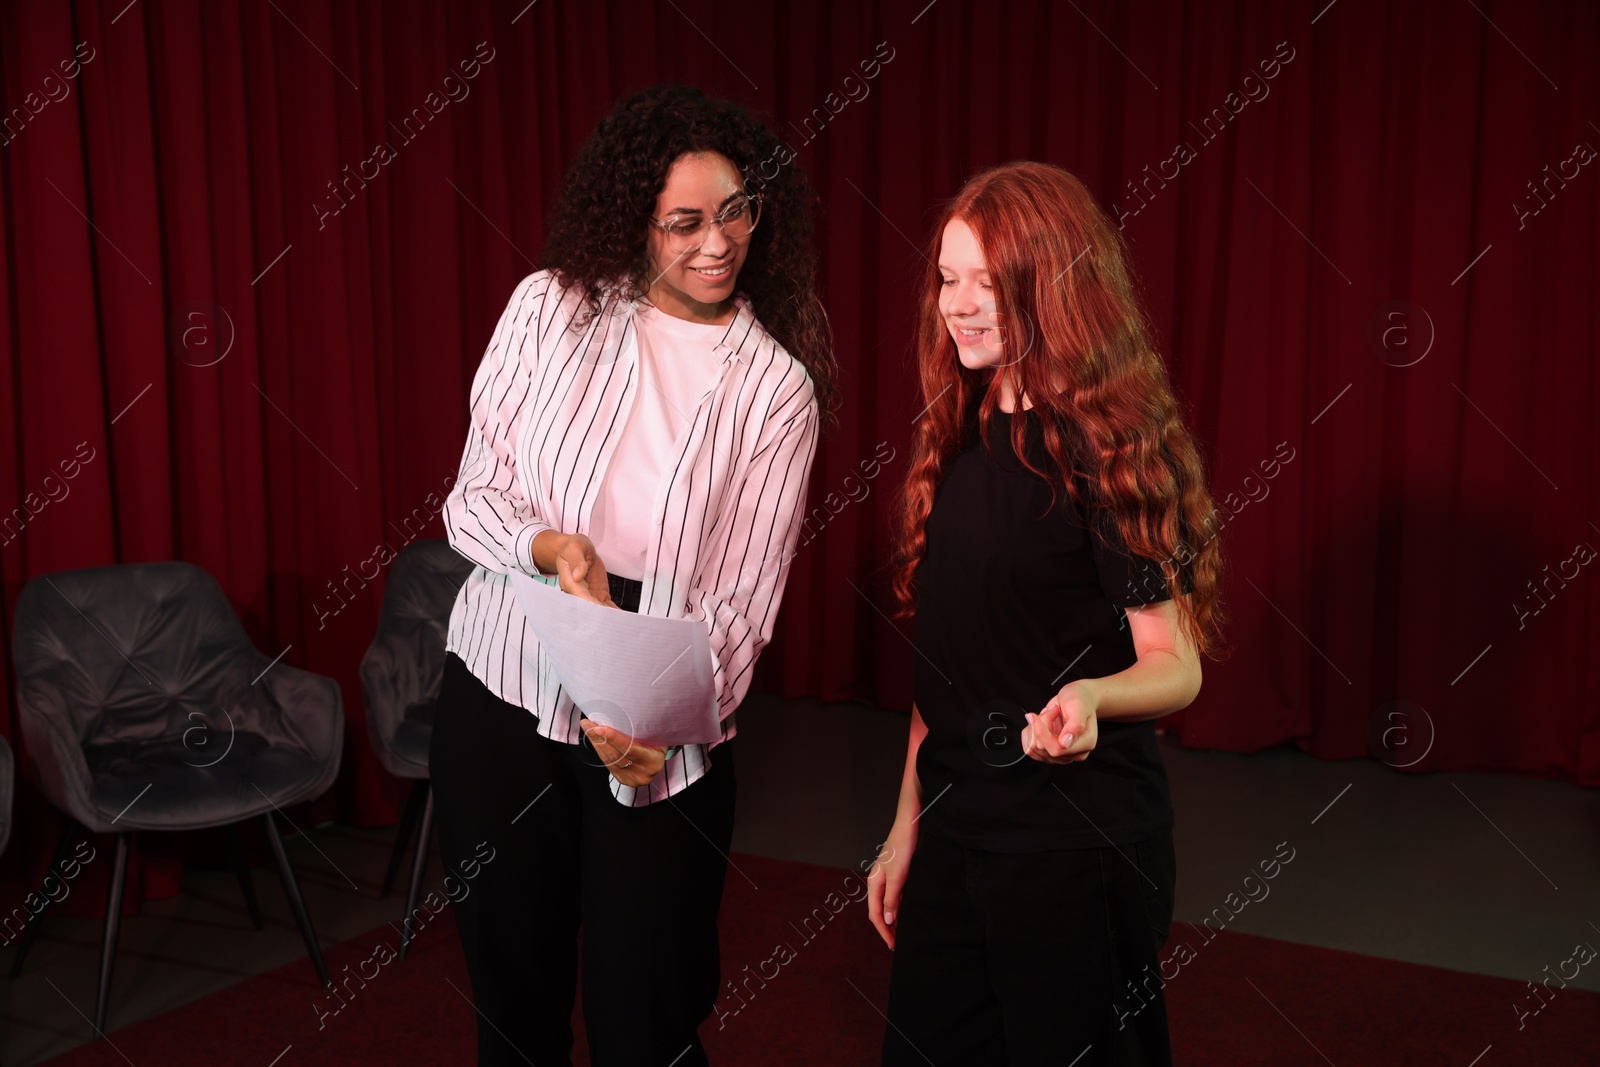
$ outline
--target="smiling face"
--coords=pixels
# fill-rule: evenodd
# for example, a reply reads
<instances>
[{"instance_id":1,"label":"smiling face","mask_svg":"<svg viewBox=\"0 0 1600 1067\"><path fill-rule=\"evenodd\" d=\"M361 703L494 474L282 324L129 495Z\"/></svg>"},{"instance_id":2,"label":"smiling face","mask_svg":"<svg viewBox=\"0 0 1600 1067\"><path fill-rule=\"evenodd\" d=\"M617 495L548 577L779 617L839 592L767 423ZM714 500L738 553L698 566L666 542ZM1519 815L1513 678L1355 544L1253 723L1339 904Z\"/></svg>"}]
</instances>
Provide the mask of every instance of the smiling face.
<instances>
[{"instance_id":1,"label":"smiling face","mask_svg":"<svg viewBox=\"0 0 1600 1067\"><path fill-rule=\"evenodd\" d=\"M971 227L959 217L953 217L946 225L942 235L937 267L942 281L938 304L941 317L955 342L960 360L967 369L977 370L998 365L1003 361L1002 339L991 281L981 247Z\"/></svg>"},{"instance_id":2,"label":"smiling face","mask_svg":"<svg viewBox=\"0 0 1600 1067\"><path fill-rule=\"evenodd\" d=\"M684 252L675 251L660 226L648 226L649 273L647 294L651 302L664 313L689 320L716 323L730 320L734 312L733 296L738 274L748 254L751 237L731 241L717 224L709 224L701 234L699 246ZM746 193L738 168L726 157L714 151L683 154L671 165L653 217L663 221L675 216L687 223L717 217L733 199Z\"/></svg>"}]
</instances>

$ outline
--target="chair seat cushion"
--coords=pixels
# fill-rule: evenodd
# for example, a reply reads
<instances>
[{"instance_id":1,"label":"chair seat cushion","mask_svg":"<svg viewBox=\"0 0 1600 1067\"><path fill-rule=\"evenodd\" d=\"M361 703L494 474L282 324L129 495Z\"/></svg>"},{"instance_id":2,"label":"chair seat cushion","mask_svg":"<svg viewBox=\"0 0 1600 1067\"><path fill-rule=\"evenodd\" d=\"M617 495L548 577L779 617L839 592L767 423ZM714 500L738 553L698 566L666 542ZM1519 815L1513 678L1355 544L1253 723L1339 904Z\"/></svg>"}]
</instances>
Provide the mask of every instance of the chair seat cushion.
<instances>
[{"instance_id":1,"label":"chair seat cushion","mask_svg":"<svg viewBox=\"0 0 1600 1067\"><path fill-rule=\"evenodd\" d=\"M92 799L96 810L120 830L178 830L227 825L276 808L285 808L315 795L327 769L326 762L287 745L274 745L258 734L241 730L228 735L206 738L207 744L185 743L185 737L118 740L86 745L83 750L93 780Z\"/></svg>"}]
</instances>

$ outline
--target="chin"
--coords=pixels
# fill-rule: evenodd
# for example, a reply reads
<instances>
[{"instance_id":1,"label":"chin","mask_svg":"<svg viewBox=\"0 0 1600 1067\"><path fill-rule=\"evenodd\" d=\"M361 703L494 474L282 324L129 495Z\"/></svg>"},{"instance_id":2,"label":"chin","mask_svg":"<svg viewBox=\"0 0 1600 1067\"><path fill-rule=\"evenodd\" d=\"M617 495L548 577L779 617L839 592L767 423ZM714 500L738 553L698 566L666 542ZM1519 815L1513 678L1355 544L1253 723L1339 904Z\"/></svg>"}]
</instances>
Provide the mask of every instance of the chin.
<instances>
[{"instance_id":1,"label":"chin","mask_svg":"<svg viewBox=\"0 0 1600 1067\"><path fill-rule=\"evenodd\" d=\"M712 283L692 271L686 269L680 279L679 286L682 291L697 300L706 303L720 303L732 297L737 287L739 269L733 268L724 278L721 284Z\"/></svg>"},{"instance_id":2,"label":"chin","mask_svg":"<svg viewBox=\"0 0 1600 1067\"><path fill-rule=\"evenodd\" d=\"M732 278L724 285L709 285L702 282L694 285L691 291L696 298L704 303L717 304L724 302L733 296L737 286L737 278Z\"/></svg>"},{"instance_id":3,"label":"chin","mask_svg":"<svg viewBox=\"0 0 1600 1067\"><path fill-rule=\"evenodd\" d=\"M990 368L996 365L1000 358L999 353L992 352L987 350L970 348L958 345L958 356L963 366L967 369L976 371Z\"/></svg>"}]
</instances>

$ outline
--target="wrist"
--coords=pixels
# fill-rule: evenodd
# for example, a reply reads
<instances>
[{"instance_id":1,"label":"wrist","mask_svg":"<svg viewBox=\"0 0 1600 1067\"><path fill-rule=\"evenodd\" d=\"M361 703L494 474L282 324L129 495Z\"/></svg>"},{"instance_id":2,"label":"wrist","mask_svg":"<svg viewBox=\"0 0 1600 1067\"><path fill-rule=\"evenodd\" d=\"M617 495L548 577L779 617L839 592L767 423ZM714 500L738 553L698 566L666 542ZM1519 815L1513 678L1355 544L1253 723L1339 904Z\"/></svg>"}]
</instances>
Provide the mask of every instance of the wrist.
<instances>
[{"instance_id":1,"label":"wrist","mask_svg":"<svg viewBox=\"0 0 1600 1067\"><path fill-rule=\"evenodd\" d=\"M571 535L554 530L545 530L536 535L530 543L530 555L536 569L547 574L557 573L556 558L562 552L569 540Z\"/></svg>"}]
</instances>

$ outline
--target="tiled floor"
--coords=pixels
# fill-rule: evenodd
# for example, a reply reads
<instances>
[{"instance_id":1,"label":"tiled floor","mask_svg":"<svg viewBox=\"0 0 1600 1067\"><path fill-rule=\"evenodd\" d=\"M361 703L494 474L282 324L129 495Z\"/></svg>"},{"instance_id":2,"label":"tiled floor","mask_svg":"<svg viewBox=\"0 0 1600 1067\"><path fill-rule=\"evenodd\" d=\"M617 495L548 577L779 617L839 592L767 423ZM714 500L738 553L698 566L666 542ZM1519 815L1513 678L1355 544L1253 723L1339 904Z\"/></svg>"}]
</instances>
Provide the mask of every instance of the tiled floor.
<instances>
[{"instance_id":1,"label":"tiled floor","mask_svg":"<svg viewBox=\"0 0 1600 1067\"><path fill-rule=\"evenodd\" d=\"M1164 739L1163 750L1173 787L1179 872L1177 919L1198 922L1226 899L1262 859L1294 851L1265 895L1229 919L1228 928L1270 937L1523 980L1568 957L1577 942L1600 943L1600 794L1561 783L1471 774L1405 775L1374 761L1324 763L1287 748L1248 756L1184 750ZM872 855L892 816L904 751L906 718L860 705L778 700L757 695L740 711L739 818L734 851L854 868ZM233 877L228 871L190 871L182 897L150 904L123 924L110 1017L110 1032L304 955L303 945L272 871L258 867L255 878L269 928L253 932ZM101 929L94 919L51 918L20 980L0 983L0 1063L26 1067L90 1039ZM393 830L363 830L331 824L285 840L324 945L346 940L397 918L402 900L377 896ZM1600 969L1587 968L1572 985L1600 992Z\"/></svg>"}]
</instances>

